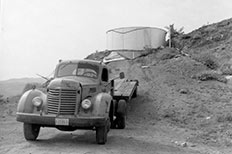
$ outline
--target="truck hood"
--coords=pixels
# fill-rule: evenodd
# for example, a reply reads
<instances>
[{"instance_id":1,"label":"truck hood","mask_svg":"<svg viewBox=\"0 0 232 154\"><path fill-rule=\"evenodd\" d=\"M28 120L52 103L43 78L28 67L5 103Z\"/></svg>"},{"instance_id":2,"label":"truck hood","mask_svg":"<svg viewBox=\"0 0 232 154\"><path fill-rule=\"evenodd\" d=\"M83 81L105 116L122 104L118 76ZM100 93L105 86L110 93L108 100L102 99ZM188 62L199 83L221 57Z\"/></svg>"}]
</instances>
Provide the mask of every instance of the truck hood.
<instances>
[{"instance_id":1,"label":"truck hood","mask_svg":"<svg viewBox=\"0 0 232 154\"><path fill-rule=\"evenodd\" d=\"M51 81L48 86L48 88L56 88L58 87L63 88L74 89L78 89L80 86L81 84L82 86L89 85L96 85L98 84L97 80L89 78L86 78L74 76L67 76L69 77L65 76L67 77L56 78Z\"/></svg>"}]
</instances>

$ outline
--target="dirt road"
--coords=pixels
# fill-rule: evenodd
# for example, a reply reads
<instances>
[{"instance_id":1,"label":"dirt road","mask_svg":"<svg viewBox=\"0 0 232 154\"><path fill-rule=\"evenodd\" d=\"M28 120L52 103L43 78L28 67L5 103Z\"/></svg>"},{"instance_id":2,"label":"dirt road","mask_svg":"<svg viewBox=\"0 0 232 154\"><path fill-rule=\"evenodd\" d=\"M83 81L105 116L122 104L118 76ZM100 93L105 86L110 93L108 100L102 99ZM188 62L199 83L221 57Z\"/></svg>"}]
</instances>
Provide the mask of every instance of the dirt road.
<instances>
[{"instance_id":1,"label":"dirt road","mask_svg":"<svg viewBox=\"0 0 232 154\"><path fill-rule=\"evenodd\" d=\"M25 154L35 154L39 153L46 154L68 153L83 154L108 153L122 154L146 153L159 154L210 154L218 154L219 152L215 149L185 142L187 145L182 145L191 132L187 130L178 128L169 124L168 122L148 119L144 119L144 117L139 117L137 113L131 112L129 111L127 122L127 128L122 130L115 129L110 131L108 135L108 142L104 145L99 145L95 143L95 131L78 130L73 132L62 132L53 128L42 128L37 142L30 142L26 141L23 136L22 123L16 122L15 117L15 111L14 111L8 115L1 115L0 120L0 154L16 154L20 153ZM134 106L130 106L130 110L134 110Z\"/></svg>"},{"instance_id":2,"label":"dirt road","mask_svg":"<svg viewBox=\"0 0 232 154\"><path fill-rule=\"evenodd\" d=\"M106 145L97 145L95 142L95 131L84 131L66 132L62 132L52 128L42 128L37 142L29 142L24 139L22 131L22 124L15 121L15 117L8 117L1 121L1 129L0 152L5 154L18 153L30 154L38 153L42 153L46 154L51 153L80 153L84 154L97 153L155 153L189 153L194 154L199 152L191 150L187 148L179 147L170 142L165 135L164 131L157 133L157 128L150 129L150 128L145 129L145 126L139 126L141 125L134 126L130 123L126 130L111 130L108 137L108 141Z\"/></svg>"}]
</instances>

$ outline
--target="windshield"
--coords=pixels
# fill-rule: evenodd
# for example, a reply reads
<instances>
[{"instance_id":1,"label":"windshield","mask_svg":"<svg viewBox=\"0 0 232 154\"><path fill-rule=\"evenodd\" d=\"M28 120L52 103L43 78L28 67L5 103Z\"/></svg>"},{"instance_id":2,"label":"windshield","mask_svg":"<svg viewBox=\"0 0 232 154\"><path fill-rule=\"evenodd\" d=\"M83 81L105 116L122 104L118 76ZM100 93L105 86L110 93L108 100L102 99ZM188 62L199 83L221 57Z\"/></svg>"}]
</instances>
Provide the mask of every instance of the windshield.
<instances>
[{"instance_id":1,"label":"windshield","mask_svg":"<svg viewBox=\"0 0 232 154\"><path fill-rule=\"evenodd\" d=\"M97 79L96 78L98 77L99 69L97 65L93 65L88 63L64 63L59 66L57 75L58 77L69 76L79 76L93 78Z\"/></svg>"}]
</instances>

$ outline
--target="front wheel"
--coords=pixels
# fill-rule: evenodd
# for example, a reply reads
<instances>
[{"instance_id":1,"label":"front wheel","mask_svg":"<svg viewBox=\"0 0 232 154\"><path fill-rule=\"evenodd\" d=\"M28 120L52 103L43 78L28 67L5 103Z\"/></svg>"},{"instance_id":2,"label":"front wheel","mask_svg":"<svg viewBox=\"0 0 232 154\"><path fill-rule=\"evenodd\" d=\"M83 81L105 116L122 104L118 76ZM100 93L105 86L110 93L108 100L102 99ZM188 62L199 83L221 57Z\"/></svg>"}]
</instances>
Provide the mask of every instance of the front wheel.
<instances>
[{"instance_id":1,"label":"front wheel","mask_svg":"<svg viewBox=\"0 0 232 154\"><path fill-rule=\"evenodd\" d=\"M36 140L39 134L40 128L40 126L38 125L26 123L25 122L23 127L24 129L24 136L26 140L30 140L32 141Z\"/></svg>"},{"instance_id":2,"label":"front wheel","mask_svg":"<svg viewBox=\"0 0 232 154\"><path fill-rule=\"evenodd\" d=\"M99 127L96 128L96 142L99 144L105 144L107 140L107 131L108 133L107 129L107 125Z\"/></svg>"}]
</instances>

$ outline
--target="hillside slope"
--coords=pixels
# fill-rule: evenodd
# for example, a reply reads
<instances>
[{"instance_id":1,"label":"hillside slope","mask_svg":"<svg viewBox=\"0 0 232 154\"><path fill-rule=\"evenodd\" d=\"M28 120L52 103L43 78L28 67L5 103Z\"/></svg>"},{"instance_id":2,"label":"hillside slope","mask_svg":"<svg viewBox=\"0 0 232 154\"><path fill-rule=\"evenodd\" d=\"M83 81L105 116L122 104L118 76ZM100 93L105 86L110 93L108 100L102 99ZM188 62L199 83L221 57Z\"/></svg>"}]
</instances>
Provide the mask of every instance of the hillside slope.
<instances>
[{"instance_id":1,"label":"hillside slope","mask_svg":"<svg viewBox=\"0 0 232 154\"><path fill-rule=\"evenodd\" d=\"M221 69L224 69L232 64L232 59L231 61L232 55L232 36L232 18L230 19L224 20L218 23L216 23L201 27L189 33L176 39L178 39L179 45L182 50L183 53L187 53L193 57L198 57L205 54L209 55L214 56L217 60Z\"/></svg>"},{"instance_id":2,"label":"hillside slope","mask_svg":"<svg viewBox=\"0 0 232 154\"><path fill-rule=\"evenodd\" d=\"M112 77L122 71L126 73L126 77L130 79L138 79L140 84L139 87L139 97L131 102L130 109L131 122L136 119L138 123L154 122L161 121L167 121L174 125L196 131L192 134L189 134L188 141L207 144L215 146L232 146L232 126L230 123L232 120L232 91L230 83L225 79L224 75L232 74L231 68L232 60L232 55L231 51L232 45L232 18L215 24L204 26L190 33L178 38L180 48L176 50L168 48L153 50L146 55L135 59L115 62L108 64L111 69ZM97 56L94 54L87 56L92 59L102 58L104 52Z\"/></svg>"},{"instance_id":3,"label":"hillside slope","mask_svg":"<svg viewBox=\"0 0 232 154\"><path fill-rule=\"evenodd\" d=\"M21 94L24 88L27 83L41 83L45 82L45 80L41 78L20 78L18 79L13 79L2 81L0 81L0 94L4 95L5 97L14 96Z\"/></svg>"}]
</instances>

